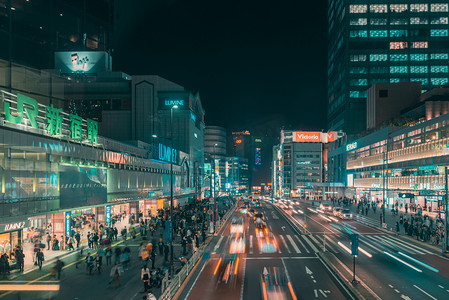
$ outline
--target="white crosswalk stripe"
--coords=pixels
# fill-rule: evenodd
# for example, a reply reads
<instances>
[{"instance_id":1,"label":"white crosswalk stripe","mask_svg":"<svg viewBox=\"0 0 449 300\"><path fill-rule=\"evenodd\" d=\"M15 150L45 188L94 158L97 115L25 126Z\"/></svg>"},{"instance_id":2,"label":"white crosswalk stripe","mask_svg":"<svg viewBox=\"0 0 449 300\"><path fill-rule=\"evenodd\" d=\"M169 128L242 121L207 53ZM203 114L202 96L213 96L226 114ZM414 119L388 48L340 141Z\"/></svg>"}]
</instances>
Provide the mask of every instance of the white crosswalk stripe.
<instances>
[{"instance_id":1,"label":"white crosswalk stripe","mask_svg":"<svg viewBox=\"0 0 449 300\"><path fill-rule=\"evenodd\" d=\"M251 254L253 254L253 235L250 235L249 247L250 245L249 252Z\"/></svg>"},{"instance_id":2,"label":"white crosswalk stripe","mask_svg":"<svg viewBox=\"0 0 449 300\"><path fill-rule=\"evenodd\" d=\"M340 252L335 249L338 249L337 244L329 235L326 235L326 247L329 251L329 248L332 252L336 253L338 253ZM333 247L335 246L336 248Z\"/></svg>"},{"instance_id":3,"label":"white crosswalk stripe","mask_svg":"<svg viewBox=\"0 0 449 300\"><path fill-rule=\"evenodd\" d=\"M283 242L286 249L287 249L288 253L292 253L291 252L287 244L283 235L280 235L280 237L282 241Z\"/></svg>"},{"instance_id":4,"label":"white crosswalk stripe","mask_svg":"<svg viewBox=\"0 0 449 300\"><path fill-rule=\"evenodd\" d=\"M379 248L374 245L373 244L371 241L366 238L367 237L362 236L362 238L360 238L360 241L367 245L373 249L379 252L380 253L384 252Z\"/></svg>"},{"instance_id":5,"label":"white crosswalk stripe","mask_svg":"<svg viewBox=\"0 0 449 300\"><path fill-rule=\"evenodd\" d=\"M287 239L289 240L293 247L296 252L297 253L301 253L300 249L298 247L291 236L289 235L287 235Z\"/></svg>"},{"instance_id":6,"label":"white crosswalk stripe","mask_svg":"<svg viewBox=\"0 0 449 300\"><path fill-rule=\"evenodd\" d=\"M417 249L419 251L429 254L433 254L433 253L415 245L409 243L405 241L403 241L397 238L392 236L389 236L387 237L394 241L400 244L407 245L410 247Z\"/></svg>"},{"instance_id":7,"label":"white crosswalk stripe","mask_svg":"<svg viewBox=\"0 0 449 300\"><path fill-rule=\"evenodd\" d=\"M303 235L301 236L312 249L313 251L317 253L318 251L319 253L319 251L307 237L308 236Z\"/></svg>"},{"instance_id":8,"label":"white crosswalk stripe","mask_svg":"<svg viewBox=\"0 0 449 300\"><path fill-rule=\"evenodd\" d=\"M294 237L296 238L296 239L301 245L305 250L307 253L310 253L309 249L305 246L305 244L301 241L299 237L295 235Z\"/></svg>"}]
</instances>

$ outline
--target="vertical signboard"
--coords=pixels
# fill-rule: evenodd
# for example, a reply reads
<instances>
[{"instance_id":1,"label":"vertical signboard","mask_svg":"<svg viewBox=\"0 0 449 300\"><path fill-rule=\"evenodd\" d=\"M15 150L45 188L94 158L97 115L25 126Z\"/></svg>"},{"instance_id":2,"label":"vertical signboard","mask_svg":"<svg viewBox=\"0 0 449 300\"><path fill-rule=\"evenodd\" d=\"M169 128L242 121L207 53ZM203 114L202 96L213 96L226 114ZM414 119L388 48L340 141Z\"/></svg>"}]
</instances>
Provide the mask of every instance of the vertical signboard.
<instances>
[{"instance_id":1,"label":"vertical signboard","mask_svg":"<svg viewBox=\"0 0 449 300\"><path fill-rule=\"evenodd\" d=\"M65 233L67 237L70 237L71 235L71 212L69 211L65 213Z\"/></svg>"},{"instance_id":2,"label":"vertical signboard","mask_svg":"<svg viewBox=\"0 0 449 300\"><path fill-rule=\"evenodd\" d=\"M109 205L107 206L106 207L106 221L107 227L110 227L111 225L111 206Z\"/></svg>"},{"instance_id":3,"label":"vertical signboard","mask_svg":"<svg viewBox=\"0 0 449 300\"><path fill-rule=\"evenodd\" d=\"M166 221L165 226L166 224L165 229L165 238L166 242L172 242L172 221Z\"/></svg>"},{"instance_id":4,"label":"vertical signboard","mask_svg":"<svg viewBox=\"0 0 449 300\"><path fill-rule=\"evenodd\" d=\"M351 255L357 256L358 254L358 245L359 235L357 234L352 234L351 237Z\"/></svg>"}]
</instances>

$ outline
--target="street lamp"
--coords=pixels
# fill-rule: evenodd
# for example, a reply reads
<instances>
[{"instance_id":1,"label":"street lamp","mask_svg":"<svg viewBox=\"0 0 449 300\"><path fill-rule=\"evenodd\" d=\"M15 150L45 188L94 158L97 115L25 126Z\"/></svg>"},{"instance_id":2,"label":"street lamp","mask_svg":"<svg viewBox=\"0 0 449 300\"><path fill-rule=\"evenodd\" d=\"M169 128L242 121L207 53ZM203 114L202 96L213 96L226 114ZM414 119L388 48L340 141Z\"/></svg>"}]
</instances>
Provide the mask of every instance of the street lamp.
<instances>
[{"instance_id":1,"label":"street lamp","mask_svg":"<svg viewBox=\"0 0 449 300\"><path fill-rule=\"evenodd\" d=\"M173 158L171 155L170 160L170 210L171 232L171 255L170 259L171 273L173 276L173 261L174 257L173 250L173 243L174 229L173 220L174 222L173 215L174 206L173 203ZM173 109L177 109L178 107L177 105L173 105L170 110L170 127L171 147L173 148L173 116Z\"/></svg>"},{"instance_id":2,"label":"street lamp","mask_svg":"<svg viewBox=\"0 0 449 300\"><path fill-rule=\"evenodd\" d=\"M215 143L213 146L213 175L211 179L212 180L213 180L212 188L211 189L212 192L211 195L213 199L215 196L215 156L216 146L219 144ZM213 192L212 190L213 187Z\"/></svg>"}]
</instances>

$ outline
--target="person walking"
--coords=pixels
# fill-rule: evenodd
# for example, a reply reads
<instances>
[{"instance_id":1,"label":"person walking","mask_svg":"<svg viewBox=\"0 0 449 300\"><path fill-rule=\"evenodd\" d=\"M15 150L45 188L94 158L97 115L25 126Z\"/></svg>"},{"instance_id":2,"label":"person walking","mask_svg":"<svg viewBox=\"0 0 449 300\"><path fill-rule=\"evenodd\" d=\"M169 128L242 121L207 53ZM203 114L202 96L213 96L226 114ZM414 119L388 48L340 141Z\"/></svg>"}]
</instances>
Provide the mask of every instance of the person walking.
<instances>
[{"instance_id":1,"label":"person walking","mask_svg":"<svg viewBox=\"0 0 449 300\"><path fill-rule=\"evenodd\" d=\"M85 258L86 266L86 270L89 276L90 275L92 274L93 266L93 259L89 252Z\"/></svg>"},{"instance_id":2,"label":"person walking","mask_svg":"<svg viewBox=\"0 0 449 300\"><path fill-rule=\"evenodd\" d=\"M80 246L80 243L81 237L79 232L76 232L75 237L75 239L77 243L77 250Z\"/></svg>"},{"instance_id":3,"label":"person walking","mask_svg":"<svg viewBox=\"0 0 449 300\"><path fill-rule=\"evenodd\" d=\"M40 271L42 269L42 265L44 260L44 254L39 248L36 254L36 258L37 264L39 268Z\"/></svg>"},{"instance_id":4,"label":"person walking","mask_svg":"<svg viewBox=\"0 0 449 300\"><path fill-rule=\"evenodd\" d=\"M163 255L164 251L164 244L162 239L161 237L158 243L158 247L160 255L161 256Z\"/></svg>"},{"instance_id":5,"label":"person walking","mask_svg":"<svg viewBox=\"0 0 449 300\"><path fill-rule=\"evenodd\" d=\"M151 251L151 257L152 265L152 269L155 269L155 261L156 253L154 252L156 252L153 248L153 251Z\"/></svg>"},{"instance_id":6,"label":"person walking","mask_svg":"<svg viewBox=\"0 0 449 300\"><path fill-rule=\"evenodd\" d=\"M118 284L119 286L121 285L120 281L120 277L122 272L122 269L120 264L115 264L111 269L110 273L110 277L109 284L113 283L113 288L116 288Z\"/></svg>"},{"instance_id":7,"label":"person walking","mask_svg":"<svg viewBox=\"0 0 449 300\"><path fill-rule=\"evenodd\" d=\"M150 287L149 285L149 281L151 277L150 272L147 266L145 265L144 265L141 270L141 280L143 281L144 287L144 292L146 293L148 292Z\"/></svg>"},{"instance_id":8,"label":"person walking","mask_svg":"<svg viewBox=\"0 0 449 300\"><path fill-rule=\"evenodd\" d=\"M19 272L23 272L24 270L24 261L25 255L24 255L22 250L18 247L16 250L16 255L15 255L19 271Z\"/></svg>"},{"instance_id":9,"label":"person walking","mask_svg":"<svg viewBox=\"0 0 449 300\"><path fill-rule=\"evenodd\" d=\"M107 245L109 246L106 248L105 254L106 258L106 263L108 267L111 263L112 253L111 245Z\"/></svg>"},{"instance_id":10,"label":"person walking","mask_svg":"<svg viewBox=\"0 0 449 300\"><path fill-rule=\"evenodd\" d=\"M62 270L64 266L64 262L63 262L57 258L56 262L55 267L57 273L57 277L58 281L60 279Z\"/></svg>"},{"instance_id":11,"label":"person walking","mask_svg":"<svg viewBox=\"0 0 449 300\"><path fill-rule=\"evenodd\" d=\"M168 262L168 258L170 249L169 246L168 241L166 244L165 242L164 249L164 261L167 262Z\"/></svg>"},{"instance_id":12,"label":"person walking","mask_svg":"<svg viewBox=\"0 0 449 300\"><path fill-rule=\"evenodd\" d=\"M118 264L120 261L121 256L122 252L122 251L121 247L116 247L115 250L115 264Z\"/></svg>"},{"instance_id":13,"label":"person walking","mask_svg":"<svg viewBox=\"0 0 449 300\"><path fill-rule=\"evenodd\" d=\"M47 232L46 242L47 240L47 245L48 249L46 250L50 250L50 244L52 239L50 234L48 233Z\"/></svg>"},{"instance_id":14,"label":"person walking","mask_svg":"<svg viewBox=\"0 0 449 300\"><path fill-rule=\"evenodd\" d=\"M68 250L75 250L73 246L74 242L74 239L71 235L68 239Z\"/></svg>"},{"instance_id":15,"label":"person walking","mask_svg":"<svg viewBox=\"0 0 449 300\"><path fill-rule=\"evenodd\" d=\"M96 271L97 269L99 275L101 274L102 260L102 256L97 252L95 259L95 263Z\"/></svg>"}]
</instances>

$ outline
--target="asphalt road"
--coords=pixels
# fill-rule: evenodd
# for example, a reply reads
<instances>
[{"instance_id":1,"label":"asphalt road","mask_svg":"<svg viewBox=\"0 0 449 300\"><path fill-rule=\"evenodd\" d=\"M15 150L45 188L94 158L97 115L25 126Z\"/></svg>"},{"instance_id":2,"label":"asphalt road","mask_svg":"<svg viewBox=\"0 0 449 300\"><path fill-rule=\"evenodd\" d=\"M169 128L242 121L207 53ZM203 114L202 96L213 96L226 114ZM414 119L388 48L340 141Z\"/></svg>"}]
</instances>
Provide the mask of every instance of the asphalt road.
<instances>
[{"instance_id":1,"label":"asphalt road","mask_svg":"<svg viewBox=\"0 0 449 300\"><path fill-rule=\"evenodd\" d=\"M270 291L275 290L280 299L352 299L340 283L329 271L323 262L314 252L320 246L314 245L290 225L283 215L276 210L271 204L265 202L259 210L263 212L269 231L273 233L276 248L273 253L262 244L263 238L256 236L254 223L245 212L236 212L235 217L243 217L245 226L245 252L238 254L229 254L230 247L233 239L230 234L229 224L214 239L206 250L208 259L203 261L191 275L178 299L272 299ZM274 274L282 275L272 290L265 288L266 294L264 294L264 271L268 273L271 278L275 278ZM279 280L282 276L285 280Z\"/></svg>"},{"instance_id":2,"label":"asphalt road","mask_svg":"<svg viewBox=\"0 0 449 300\"><path fill-rule=\"evenodd\" d=\"M343 264L338 267L342 269L346 268L352 271L353 263L353 257L341 245L350 248L350 233L359 233L359 246L370 255L366 255L360 250L356 260L356 274L380 299L449 299L449 261L432 248L375 228L353 220L344 221L334 216L330 213L324 213L303 204L282 201L274 204L280 209L294 218L297 224L310 231L308 238L322 249L324 233L326 234L326 249L335 255Z\"/></svg>"}]
</instances>

